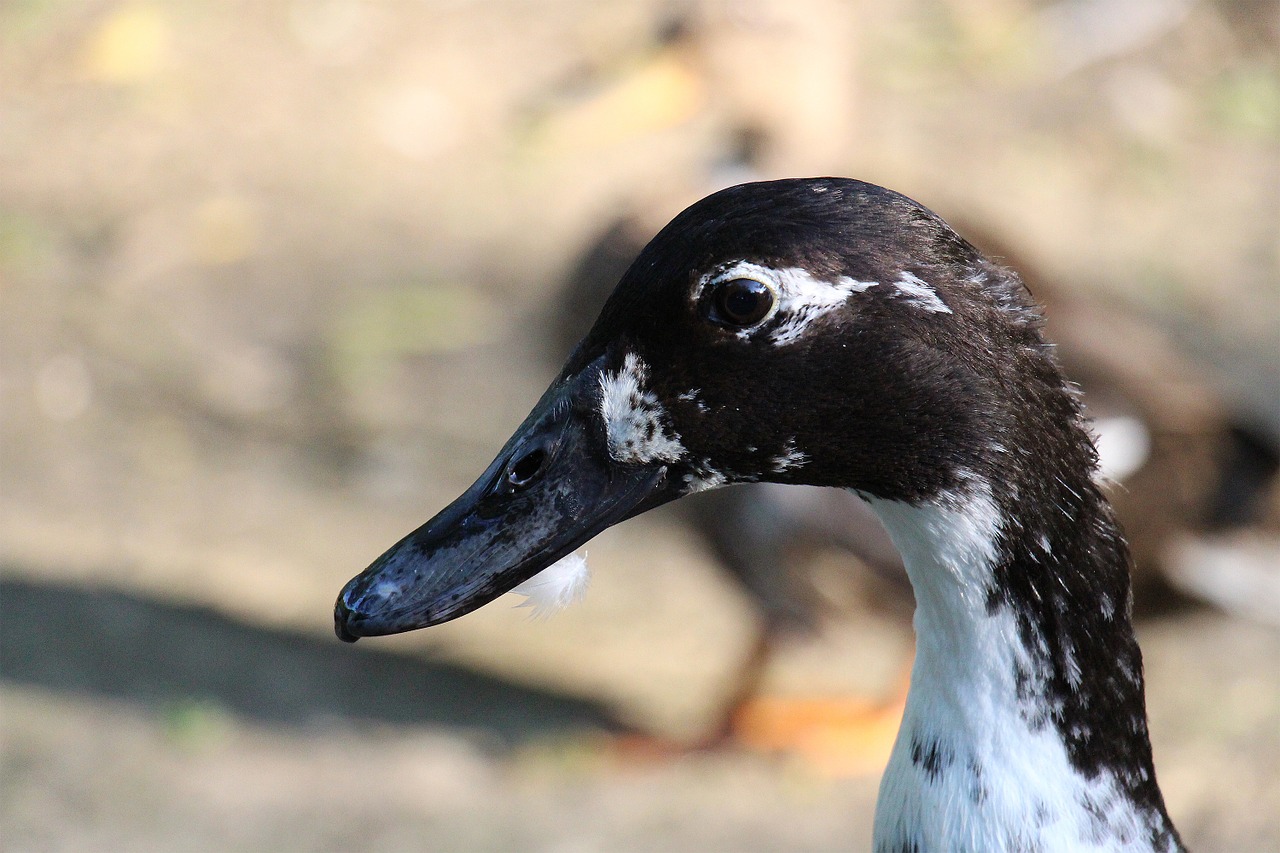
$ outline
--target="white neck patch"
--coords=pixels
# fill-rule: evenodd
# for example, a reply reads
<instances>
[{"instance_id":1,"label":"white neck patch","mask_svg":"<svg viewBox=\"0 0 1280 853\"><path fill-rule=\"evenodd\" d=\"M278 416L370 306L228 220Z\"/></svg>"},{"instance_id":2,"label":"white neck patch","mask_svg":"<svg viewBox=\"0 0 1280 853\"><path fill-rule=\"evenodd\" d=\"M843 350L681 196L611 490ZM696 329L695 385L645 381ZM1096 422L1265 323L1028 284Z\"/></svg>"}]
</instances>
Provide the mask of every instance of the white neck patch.
<instances>
[{"instance_id":1,"label":"white neck patch","mask_svg":"<svg viewBox=\"0 0 1280 853\"><path fill-rule=\"evenodd\" d=\"M616 373L602 372L600 380L601 394L600 411L604 424L609 455L616 461L645 463L655 461L675 462L686 454L677 434L668 435L665 429L666 413L655 395L644 387L648 374L648 366L636 354L628 352L620 369Z\"/></svg>"},{"instance_id":2,"label":"white neck patch","mask_svg":"<svg viewBox=\"0 0 1280 853\"><path fill-rule=\"evenodd\" d=\"M965 491L924 506L874 499L868 501L901 553L917 599L917 651L904 718L881 787L875 822L875 850L1148 850L1154 817L1133 807L1109 771L1086 779L1070 762L1059 730L1053 725L1031 726L1025 717L1026 702L1048 701L1036 684L1041 650L1026 647L1014 614L1006 607L989 613L986 600L998 554L998 540L1004 520L986 482L973 477ZM1019 697L1016 670L1031 674L1030 699Z\"/></svg>"},{"instance_id":3,"label":"white neck patch","mask_svg":"<svg viewBox=\"0 0 1280 853\"><path fill-rule=\"evenodd\" d=\"M851 294L863 292L879 283L859 281L847 276L838 276L832 282L816 278L802 268L774 269L746 261L738 261L703 278L694 291L694 302L698 300L703 289L710 284L740 278L748 278L766 283L774 289L777 299L773 311L765 319L776 316L779 321L769 334L769 341L776 346L788 346L800 340L812 322L844 304ZM760 328L757 326L735 332L745 342Z\"/></svg>"}]
</instances>

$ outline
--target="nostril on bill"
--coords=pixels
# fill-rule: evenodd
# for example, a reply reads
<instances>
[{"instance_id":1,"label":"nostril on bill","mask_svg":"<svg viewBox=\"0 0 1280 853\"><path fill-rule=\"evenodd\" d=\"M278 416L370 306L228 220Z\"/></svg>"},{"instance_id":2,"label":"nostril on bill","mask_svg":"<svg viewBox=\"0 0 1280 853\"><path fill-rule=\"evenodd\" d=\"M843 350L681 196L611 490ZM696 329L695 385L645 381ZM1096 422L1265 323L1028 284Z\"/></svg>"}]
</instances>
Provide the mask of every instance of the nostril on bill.
<instances>
[{"instance_id":1,"label":"nostril on bill","mask_svg":"<svg viewBox=\"0 0 1280 853\"><path fill-rule=\"evenodd\" d=\"M516 461L509 468L507 478L509 484L516 488L521 488L530 484L539 474L546 459L546 453L543 449L539 448L533 450Z\"/></svg>"}]
</instances>

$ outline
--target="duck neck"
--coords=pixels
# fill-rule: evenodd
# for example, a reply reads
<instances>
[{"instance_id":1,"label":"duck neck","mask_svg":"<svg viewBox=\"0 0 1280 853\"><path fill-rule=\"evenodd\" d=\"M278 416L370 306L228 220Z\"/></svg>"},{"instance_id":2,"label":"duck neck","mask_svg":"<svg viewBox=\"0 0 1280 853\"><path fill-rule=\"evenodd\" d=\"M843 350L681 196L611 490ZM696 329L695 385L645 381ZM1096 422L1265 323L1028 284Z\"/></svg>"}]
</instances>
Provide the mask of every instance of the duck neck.
<instances>
[{"instance_id":1,"label":"duck neck","mask_svg":"<svg viewBox=\"0 0 1280 853\"><path fill-rule=\"evenodd\" d=\"M1071 486L1055 478L1064 493L1041 504L1054 512L1036 518L1025 493L1013 513L1013 501L996 496L987 482L973 477L962 491L924 505L871 499L872 506L902 554L916 597L917 652L904 719L880 790L875 837L876 850L989 849L1177 849L1180 845L1156 784L1147 730L1141 659L1129 617L1129 558L1108 506L1091 481Z\"/></svg>"}]
</instances>

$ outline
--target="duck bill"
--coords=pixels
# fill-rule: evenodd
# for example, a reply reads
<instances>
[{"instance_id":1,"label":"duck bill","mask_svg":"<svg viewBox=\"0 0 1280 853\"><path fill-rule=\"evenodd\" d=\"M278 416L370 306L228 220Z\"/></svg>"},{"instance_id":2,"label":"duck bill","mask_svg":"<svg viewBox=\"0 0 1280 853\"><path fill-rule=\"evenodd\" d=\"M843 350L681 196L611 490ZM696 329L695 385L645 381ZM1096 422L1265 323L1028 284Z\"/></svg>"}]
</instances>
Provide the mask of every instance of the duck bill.
<instances>
[{"instance_id":1,"label":"duck bill","mask_svg":"<svg viewBox=\"0 0 1280 853\"><path fill-rule=\"evenodd\" d=\"M402 539L344 587L335 605L335 629L339 638L350 643L361 637L394 634L447 622L480 607L542 571L609 526L672 499L665 465L618 464L608 456L598 420L599 371L589 368L577 377L555 383L475 484L431 520Z\"/></svg>"}]
</instances>

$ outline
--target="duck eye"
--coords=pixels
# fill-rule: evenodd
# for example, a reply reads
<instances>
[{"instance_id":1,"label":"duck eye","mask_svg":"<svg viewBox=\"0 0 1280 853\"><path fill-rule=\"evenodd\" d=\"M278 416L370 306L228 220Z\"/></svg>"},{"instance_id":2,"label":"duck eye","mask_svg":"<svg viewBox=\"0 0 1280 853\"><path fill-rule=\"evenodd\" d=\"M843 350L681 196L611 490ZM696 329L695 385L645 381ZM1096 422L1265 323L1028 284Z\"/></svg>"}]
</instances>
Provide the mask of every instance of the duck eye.
<instances>
[{"instance_id":1,"label":"duck eye","mask_svg":"<svg viewBox=\"0 0 1280 853\"><path fill-rule=\"evenodd\" d=\"M769 286L755 279L737 278L715 284L706 303L706 313L709 320L726 326L748 327L760 322L768 315L774 304L774 293Z\"/></svg>"}]
</instances>

